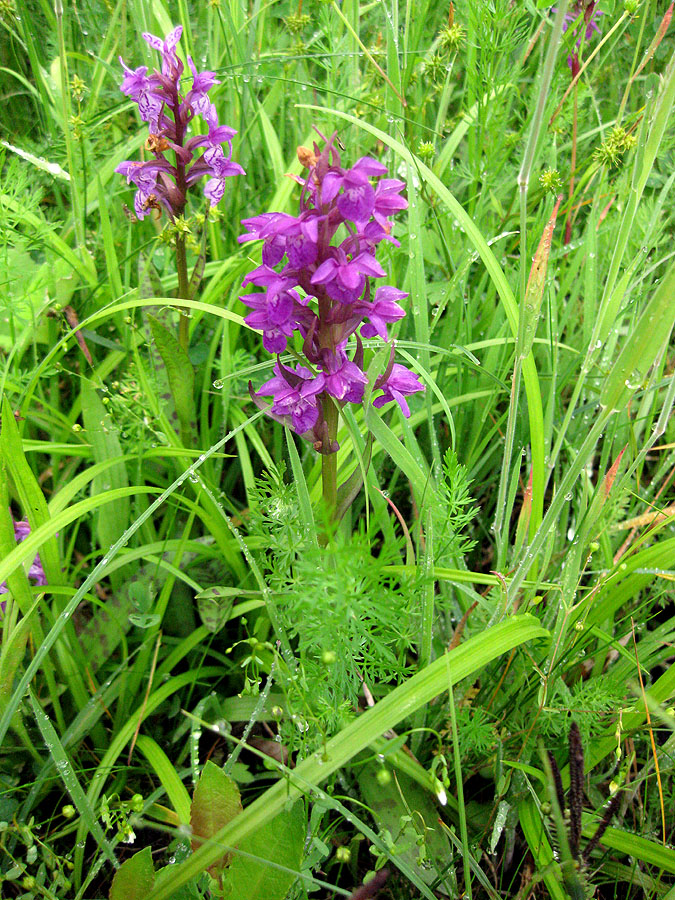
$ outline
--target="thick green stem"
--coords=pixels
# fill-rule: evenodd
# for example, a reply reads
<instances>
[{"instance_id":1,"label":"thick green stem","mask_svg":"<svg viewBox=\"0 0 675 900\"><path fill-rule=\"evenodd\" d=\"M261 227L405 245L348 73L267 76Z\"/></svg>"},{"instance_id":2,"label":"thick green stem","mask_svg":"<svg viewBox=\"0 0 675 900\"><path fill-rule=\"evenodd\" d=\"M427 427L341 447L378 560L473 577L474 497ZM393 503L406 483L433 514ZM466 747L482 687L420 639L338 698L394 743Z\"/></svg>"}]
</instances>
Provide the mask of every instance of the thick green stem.
<instances>
[{"instance_id":1,"label":"thick green stem","mask_svg":"<svg viewBox=\"0 0 675 900\"><path fill-rule=\"evenodd\" d=\"M330 521L334 519L337 506L337 453L323 453L322 458L322 475L323 497L327 515ZM336 405L328 395L324 395L323 408L327 429L329 447L335 441L337 433L339 417L339 411Z\"/></svg>"},{"instance_id":2,"label":"thick green stem","mask_svg":"<svg viewBox=\"0 0 675 900\"><path fill-rule=\"evenodd\" d=\"M181 235L176 235L176 264L178 280L178 285L177 298L182 299L188 299L189 283L188 277L185 238ZM179 307L181 313L179 323L179 342L182 348L187 352L189 347L189 315L187 310Z\"/></svg>"}]
</instances>

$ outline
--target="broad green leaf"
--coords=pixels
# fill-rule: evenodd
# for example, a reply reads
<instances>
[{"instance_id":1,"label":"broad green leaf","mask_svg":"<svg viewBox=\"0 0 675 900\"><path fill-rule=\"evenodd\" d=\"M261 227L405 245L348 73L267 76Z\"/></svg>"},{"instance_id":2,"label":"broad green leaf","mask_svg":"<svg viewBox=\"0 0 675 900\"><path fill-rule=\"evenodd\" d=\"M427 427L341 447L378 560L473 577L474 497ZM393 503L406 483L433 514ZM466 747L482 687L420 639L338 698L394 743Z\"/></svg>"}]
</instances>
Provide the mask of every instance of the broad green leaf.
<instances>
[{"instance_id":1,"label":"broad green leaf","mask_svg":"<svg viewBox=\"0 0 675 900\"><path fill-rule=\"evenodd\" d=\"M232 820L242 812L242 806L239 790L235 782L219 767L211 761L207 761L195 789L191 807L190 823L192 832L192 845L194 850L206 846L213 851L218 835ZM216 847L216 855L205 867L215 877L227 866L231 858L231 852L222 852Z\"/></svg>"},{"instance_id":2,"label":"broad green leaf","mask_svg":"<svg viewBox=\"0 0 675 900\"><path fill-rule=\"evenodd\" d=\"M375 408L368 406L365 412L365 421L372 434L380 443L395 463L405 474L410 481L415 492L417 501L420 507L427 499L427 503L436 499L434 486L430 475L412 455L383 420Z\"/></svg>"},{"instance_id":3,"label":"broad green leaf","mask_svg":"<svg viewBox=\"0 0 675 900\"><path fill-rule=\"evenodd\" d=\"M194 370L186 352L172 333L153 316L148 315L148 319L154 340L166 368L167 375L183 437L185 444L189 443L186 439L191 432L194 415Z\"/></svg>"},{"instance_id":4,"label":"broad green leaf","mask_svg":"<svg viewBox=\"0 0 675 900\"><path fill-rule=\"evenodd\" d=\"M15 535L14 521L10 509L8 488L4 465L0 458L0 558L4 558L15 549L17 543ZM31 589L26 572L22 566L17 566L12 573L7 576L6 585L24 614L30 609L33 602ZM10 643L18 629L15 629L9 637ZM5 693L0 685L0 695ZM3 641L3 657L6 648ZM25 618L21 621L25 623Z\"/></svg>"},{"instance_id":5,"label":"broad green leaf","mask_svg":"<svg viewBox=\"0 0 675 900\"><path fill-rule=\"evenodd\" d=\"M151 847L146 847L125 861L116 872L110 889L109 900L144 900L155 884L155 875Z\"/></svg>"},{"instance_id":6,"label":"broad green leaf","mask_svg":"<svg viewBox=\"0 0 675 900\"><path fill-rule=\"evenodd\" d=\"M425 882L430 885L441 875L452 855L451 848L447 837L438 824L438 807L430 793L404 773L392 774L390 770L371 761L359 770L358 784L366 803L372 809L380 830L385 829L396 836L397 855L401 855L413 868L417 869ZM389 780L382 779L381 771L389 775Z\"/></svg>"},{"instance_id":7,"label":"broad green leaf","mask_svg":"<svg viewBox=\"0 0 675 900\"><path fill-rule=\"evenodd\" d=\"M221 630L229 619L234 605L234 598L231 596L220 597L214 596L203 596L207 592L202 592L202 594L197 596L197 606L200 618L204 626L212 633L216 633Z\"/></svg>"},{"instance_id":8,"label":"broad green leaf","mask_svg":"<svg viewBox=\"0 0 675 900\"><path fill-rule=\"evenodd\" d=\"M675 852L672 848L637 834L628 833L618 828L610 827L604 832L599 845L616 850L635 859L654 866L671 874L675 874ZM594 834L599 820L590 814L584 813L582 817L582 833L589 838Z\"/></svg>"},{"instance_id":9,"label":"broad green leaf","mask_svg":"<svg viewBox=\"0 0 675 900\"><path fill-rule=\"evenodd\" d=\"M247 836L238 846L231 863L229 871L229 882L232 886L227 898L233 900L284 900L297 877L302 861L306 827L306 820L303 803L296 802L289 811L284 811Z\"/></svg>"},{"instance_id":10,"label":"broad green leaf","mask_svg":"<svg viewBox=\"0 0 675 900\"><path fill-rule=\"evenodd\" d=\"M44 567L43 547L47 546L48 539L72 522L108 503L114 502L134 494L154 494L158 492L157 488L148 486L130 486L109 491L102 495L88 498L69 506L52 517L30 534L6 557L0 560L0 583L18 565L33 558L39 550Z\"/></svg>"},{"instance_id":11,"label":"broad green leaf","mask_svg":"<svg viewBox=\"0 0 675 900\"><path fill-rule=\"evenodd\" d=\"M67 622L91 586L97 582L109 563L124 545L162 505L185 480L185 474L181 473L141 514L110 550L109 554L98 563L70 599L50 631L44 638L22 676L7 707L0 717L0 745L4 738L12 718L19 706L31 681L65 628ZM89 498L62 511L40 528L41 534L31 535L5 559L0 561L0 582L18 565L30 556L46 537L54 534L62 527L77 519L86 512L114 499L119 495L126 496L130 490L136 493L155 493L156 489L143 486L117 491L112 491L102 498ZM263 414L257 413L243 424L231 430L202 455L199 464L217 452L243 428ZM76 853L76 869L81 866L82 853ZM137 725L132 723L130 733L125 736L127 741L133 734ZM117 747L113 759L122 751ZM94 793L101 788L100 782L95 787ZM151 697L144 708L149 709ZM265 582L260 578L262 589Z\"/></svg>"}]
</instances>

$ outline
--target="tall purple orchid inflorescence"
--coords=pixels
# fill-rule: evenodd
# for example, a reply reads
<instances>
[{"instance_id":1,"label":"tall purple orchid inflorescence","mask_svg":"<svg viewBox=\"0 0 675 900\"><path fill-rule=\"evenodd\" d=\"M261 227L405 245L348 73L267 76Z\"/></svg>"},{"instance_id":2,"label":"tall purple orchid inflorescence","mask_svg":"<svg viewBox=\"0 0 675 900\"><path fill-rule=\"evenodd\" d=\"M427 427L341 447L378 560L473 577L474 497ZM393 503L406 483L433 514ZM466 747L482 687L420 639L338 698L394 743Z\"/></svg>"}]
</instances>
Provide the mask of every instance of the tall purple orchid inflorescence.
<instances>
[{"instance_id":1,"label":"tall purple orchid inflorescence","mask_svg":"<svg viewBox=\"0 0 675 900\"><path fill-rule=\"evenodd\" d=\"M391 286L372 287L372 281L386 276L375 255L383 240L400 246L391 234L393 215L407 208L402 180L386 178L386 166L371 157L362 157L350 168L342 167L334 134L321 151L315 142L313 151L300 147L297 155L308 173L296 179L302 187L299 216L270 212L242 221L248 232L239 238L240 242L263 239L262 265L246 276L243 284L263 288L263 292L243 295L240 299L253 310L244 321L262 331L264 348L277 355L274 376L254 392L250 386L251 396L260 408L268 407L261 397L273 397L270 414L313 443L316 450L329 456L337 451L337 410L348 403L361 404L368 379L364 371L364 350L361 338L379 337L388 341L387 326L405 316L400 302L408 294ZM373 388L383 392L373 401L376 408L396 400L405 416L411 415L406 397L425 389L414 373L394 361L393 344L388 363ZM302 352L308 365L285 366L278 357L287 347L288 339L298 331L302 337ZM351 359L346 347L353 336Z\"/></svg>"},{"instance_id":2,"label":"tall purple orchid inflorescence","mask_svg":"<svg viewBox=\"0 0 675 900\"><path fill-rule=\"evenodd\" d=\"M219 124L215 107L208 97L208 92L218 81L212 71L199 72L188 56L188 64L192 74L192 84L187 93L181 94L180 83L184 67L175 50L182 33L182 26L176 26L164 40L144 32L143 37L151 47L161 53L161 70L149 74L146 65L131 70L120 57L125 73L120 90L137 103L142 120L148 123L150 133L144 147L153 157L145 162L125 161L115 169L137 188L134 206L137 217L142 220L152 209L164 209L173 220L185 210L187 189L205 177L204 194L214 207L223 197L226 177L244 173L243 169L231 159L231 140L237 131ZM208 127L208 133L186 138L187 128L196 115L200 115ZM173 162L165 155L170 152L173 156Z\"/></svg>"}]
</instances>

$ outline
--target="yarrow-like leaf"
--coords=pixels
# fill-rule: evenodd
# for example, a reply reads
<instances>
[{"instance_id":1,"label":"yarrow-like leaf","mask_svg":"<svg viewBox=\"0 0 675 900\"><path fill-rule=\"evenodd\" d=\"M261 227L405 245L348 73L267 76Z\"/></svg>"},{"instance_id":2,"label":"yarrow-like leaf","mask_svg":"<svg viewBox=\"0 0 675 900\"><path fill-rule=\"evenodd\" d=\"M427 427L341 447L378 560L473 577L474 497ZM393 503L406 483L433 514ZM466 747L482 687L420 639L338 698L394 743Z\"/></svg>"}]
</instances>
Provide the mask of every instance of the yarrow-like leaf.
<instances>
[{"instance_id":1,"label":"yarrow-like leaf","mask_svg":"<svg viewBox=\"0 0 675 900\"><path fill-rule=\"evenodd\" d=\"M273 212L242 220L246 231L238 241L263 240L262 265L247 275L242 284L263 288L265 292L242 295L240 299L253 310L245 319L248 325L263 332L263 345L270 353L281 354L295 331L301 334L307 365L290 369L277 362L275 376L250 395L259 407L265 408L260 396L273 396L270 414L313 442L321 453L333 453L338 445L326 431L325 403L362 403L366 384L361 337L388 340L387 326L401 319L405 313L399 302L408 295L392 286L378 286L372 300L371 279L383 278L386 273L376 258L377 248L384 239L399 245L391 235L393 216L407 207L402 180L383 178L388 169L374 158L362 157L350 168L343 168L333 135L322 151L315 142L313 150L300 147L297 154L308 172L304 178L295 177L302 188L299 216ZM407 417L410 413L406 397L425 389L415 374L393 360L393 347L389 364L374 386L383 393L373 401L378 408L394 400ZM347 344L354 337L352 359L347 354Z\"/></svg>"},{"instance_id":2,"label":"yarrow-like leaf","mask_svg":"<svg viewBox=\"0 0 675 900\"><path fill-rule=\"evenodd\" d=\"M207 96L212 87L220 82L212 71L199 72L189 56L188 64L192 77L192 86L184 97L181 93L181 77L185 68L175 50L182 33L182 26L176 26L164 40L150 34L142 34L147 43L161 54L161 70L149 75L146 65L131 70L120 56L120 61L125 73L120 90L137 104L142 120L148 123L150 132L145 147L154 157L146 162L125 161L115 169L137 188L134 206L137 217L142 220L153 209L164 209L173 220L181 215L186 207L186 191L202 178L206 179L203 192L212 207L219 203L225 191L225 178L244 173L244 169L232 160L231 140L237 131L219 124L216 108ZM197 114L208 124L208 134L185 139L188 126ZM170 162L165 153L173 151L174 161ZM203 153L195 157L195 151L201 148Z\"/></svg>"}]
</instances>

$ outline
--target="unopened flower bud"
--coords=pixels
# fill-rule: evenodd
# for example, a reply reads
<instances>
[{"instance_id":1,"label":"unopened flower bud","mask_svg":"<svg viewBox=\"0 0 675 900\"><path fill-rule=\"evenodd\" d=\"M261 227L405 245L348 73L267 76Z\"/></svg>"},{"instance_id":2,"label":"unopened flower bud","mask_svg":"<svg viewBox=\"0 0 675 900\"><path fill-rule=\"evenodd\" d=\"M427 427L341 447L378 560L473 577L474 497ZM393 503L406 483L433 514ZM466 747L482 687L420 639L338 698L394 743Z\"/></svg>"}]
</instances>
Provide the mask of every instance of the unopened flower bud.
<instances>
[{"instance_id":1,"label":"unopened flower bud","mask_svg":"<svg viewBox=\"0 0 675 900\"><path fill-rule=\"evenodd\" d=\"M63 806L61 812L64 817L69 819L75 816L76 811L73 805L68 804L68 805Z\"/></svg>"},{"instance_id":2,"label":"unopened flower bud","mask_svg":"<svg viewBox=\"0 0 675 900\"><path fill-rule=\"evenodd\" d=\"M309 168L316 165L317 160L313 151L303 146L299 146L297 149L297 154L300 164L305 168Z\"/></svg>"},{"instance_id":3,"label":"unopened flower bud","mask_svg":"<svg viewBox=\"0 0 675 900\"><path fill-rule=\"evenodd\" d=\"M339 846L336 850L335 856L337 861L344 863L348 863L351 859L351 851L349 847L343 846Z\"/></svg>"},{"instance_id":4,"label":"unopened flower bud","mask_svg":"<svg viewBox=\"0 0 675 900\"><path fill-rule=\"evenodd\" d=\"M73 98L80 103L83 98L86 88L85 82L76 74L74 74L70 83L70 87Z\"/></svg>"},{"instance_id":5,"label":"unopened flower bud","mask_svg":"<svg viewBox=\"0 0 675 900\"><path fill-rule=\"evenodd\" d=\"M386 786L391 783L392 777L391 772L387 768L383 767L377 771L376 777L378 784L382 786Z\"/></svg>"},{"instance_id":6,"label":"unopened flower bud","mask_svg":"<svg viewBox=\"0 0 675 900\"><path fill-rule=\"evenodd\" d=\"M427 161L433 158L435 154L435 149L433 143L429 141L420 141L418 148L418 154L421 159Z\"/></svg>"}]
</instances>

